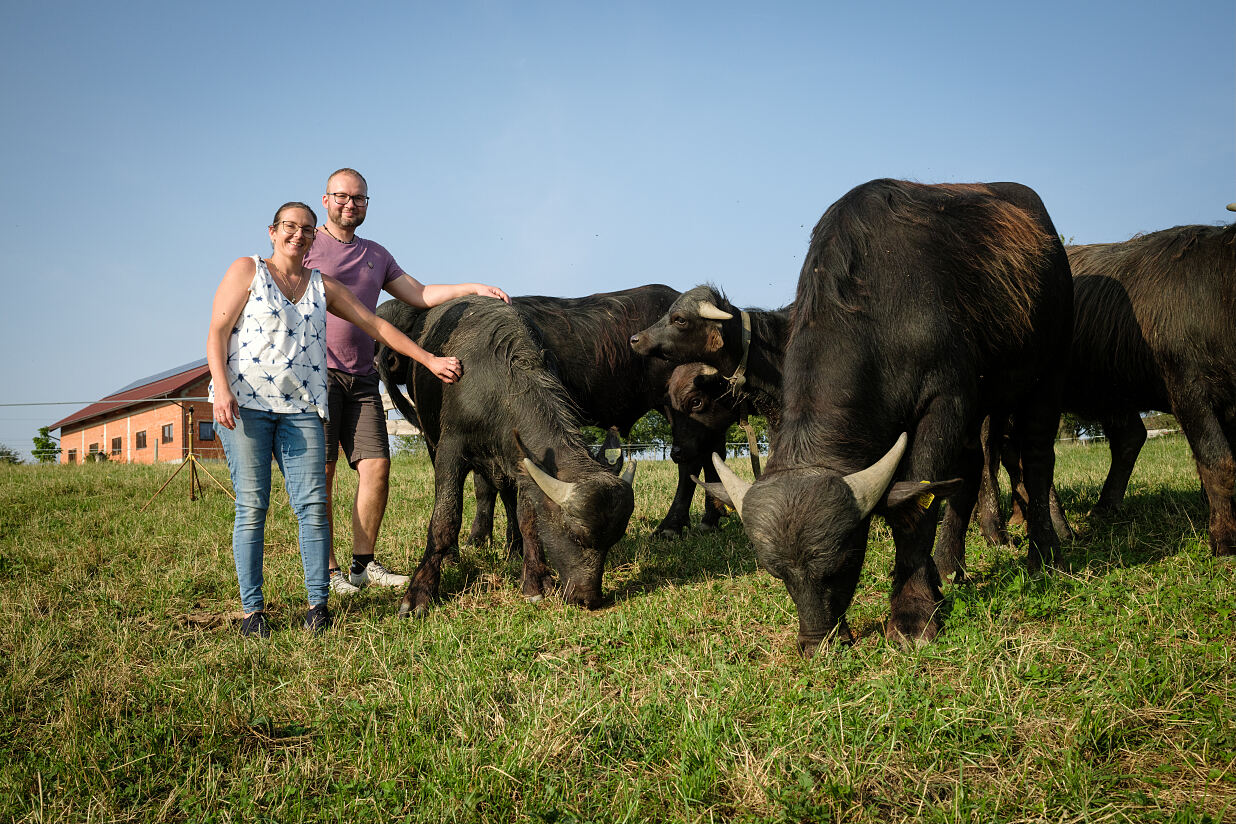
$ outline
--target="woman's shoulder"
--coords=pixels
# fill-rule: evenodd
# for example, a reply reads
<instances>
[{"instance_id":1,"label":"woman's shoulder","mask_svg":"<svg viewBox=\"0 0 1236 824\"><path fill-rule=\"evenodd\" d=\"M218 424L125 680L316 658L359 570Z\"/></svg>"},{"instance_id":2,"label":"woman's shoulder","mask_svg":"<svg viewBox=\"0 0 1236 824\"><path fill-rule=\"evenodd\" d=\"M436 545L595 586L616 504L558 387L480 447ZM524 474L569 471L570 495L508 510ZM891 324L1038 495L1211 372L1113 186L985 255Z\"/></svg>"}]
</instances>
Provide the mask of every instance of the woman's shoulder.
<instances>
[{"instance_id":1,"label":"woman's shoulder","mask_svg":"<svg viewBox=\"0 0 1236 824\"><path fill-rule=\"evenodd\" d=\"M257 255L251 256L239 257L229 266L228 273L238 275L246 275L251 278L256 272L261 257Z\"/></svg>"}]
</instances>

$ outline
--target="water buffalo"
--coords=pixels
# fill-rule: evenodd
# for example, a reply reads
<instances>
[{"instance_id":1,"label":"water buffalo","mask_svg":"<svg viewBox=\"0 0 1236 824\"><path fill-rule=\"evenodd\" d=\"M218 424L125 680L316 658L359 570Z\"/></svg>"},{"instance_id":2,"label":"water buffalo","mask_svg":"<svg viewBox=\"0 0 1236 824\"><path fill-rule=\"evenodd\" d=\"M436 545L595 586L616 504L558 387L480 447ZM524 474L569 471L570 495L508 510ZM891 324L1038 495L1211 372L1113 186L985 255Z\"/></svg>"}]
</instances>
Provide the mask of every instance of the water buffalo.
<instances>
[{"instance_id":1,"label":"water buffalo","mask_svg":"<svg viewBox=\"0 0 1236 824\"><path fill-rule=\"evenodd\" d=\"M523 548L522 591L529 598L540 598L553 581L546 560L559 574L565 600L593 609L599 605L606 552L624 533L635 502L630 482L634 464L621 479L603 469L588 451L579 432L576 411L564 387L547 365L534 333L516 308L491 299L467 296L417 314L409 335L427 350L459 357L464 371L458 384L444 385L420 365L414 366L408 382L419 425L434 458L435 498L425 553L400 606L400 614L424 614L437 596L442 562L455 552L461 523L463 480L471 469L494 483L510 512L516 512Z\"/></svg>"},{"instance_id":2,"label":"water buffalo","mask_svg":"<svg viewBox=\"0 0 1236 824\"><path fill-rule=\"evenodd\" d=\"M657 322L629 337L631 348L640 355L665 359L674 363L700 362L717 368L727 380L730 397L739 402L749 396L756 409L774 423L780 415L782 362L789 325L789 308L774 310L740 309L732 305L718 289L708 285L699 285L683 293Z\"/></svg>"},{"instance_id":3,"label":"water buffalo","mask_svg":"<svg viewBox=\"0 0 1236 824\"><path fill-rule=\"evenodd\" d=\"M1123 500L1133 468L1147 435L1139 413L1150 409L1172 412L1190 444L1209 509L1209 543L1215 555L1236 554L1236 512L1233 507L1236 467L1236 307L1236 226L1186 225L1142 235L1124 242L1067 247L1074 280L1075 312L1073 349L1066 372L1062 408L1084 419L1100 421L1111 448L1112 462L1095 508L1099 512L1115 509ZM1006 458L1017 491L1015 462ZM998 521L983 509L983 519Z\"/></svg>"},{"instance_id":4,"label":"water buffalo","mask_svg":"<svg viewBox=\"0 0 1236 824\"><path fill-rule=\"evenodd\" d=\"M680 294L668 286L655 284L577 298L518 296L511 301L526 321L543 350L547 367L559 378L580 414L581 422L605 428L615 427L624 438L634 423L650 410L664 408L666 384L674 365L663 359L637 356L626 343L631 333L665 314ZM705 461L681 465L674 498L657 532L675 536L689 525L694 485L689 478L702 470L715 481L713 466ZM468 541L475 544L487 540L493 528L494 492L483 477L474 480L477 490L477 510ZM403 401L397 385L405 383L412 361L380 346L378 369L396 406ZM420 311L395 300L379 306L379 314L404 331ZM718 521L724 509L715 500L706 499L700 527L707 529ZM399 408L406 418L415 420L409 409Z\"/></svg>"},{"instance_id":5,"label":"water buffalo","mask_svg":"<svg viewBox=\"0 0 1236 824\"><path fill-rule=\"evenodd\" d=\"M878 512L889 524L895 547L887 638L901 645L929 641L938 633L942 582L931 552L941 498L968 498L967 517L977 493L981 462L979 428L986 414L1013 414L1029 492L1030 566L1054 561L1058 544L1047 511L1062 375L1059 365L1068 354L1072 324L1072 290L1067 258L1046 209L1035 191L1015 183L929 185L885 179L859 185L833 204L815 226L800 276L785 355L782 422L772 438L772 455L762 476L749 488L714 457L763 568L784 582L799 611L798 648L808 656L827 638L850 636L844 619L864 561L871 515ZM955 571L962 558L941 559Z\"/></svg>"}]
</instances>

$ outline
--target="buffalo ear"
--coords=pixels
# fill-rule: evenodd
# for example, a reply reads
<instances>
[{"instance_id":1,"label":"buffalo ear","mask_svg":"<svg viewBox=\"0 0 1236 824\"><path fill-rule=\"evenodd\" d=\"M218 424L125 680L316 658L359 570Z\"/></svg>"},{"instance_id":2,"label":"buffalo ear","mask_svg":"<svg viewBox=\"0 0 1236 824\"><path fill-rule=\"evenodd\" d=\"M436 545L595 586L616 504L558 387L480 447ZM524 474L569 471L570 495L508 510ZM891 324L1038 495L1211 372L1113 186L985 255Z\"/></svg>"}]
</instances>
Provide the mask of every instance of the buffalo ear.
<instances>
[{"instance_id":1,"label":"buffalo ear","mask_svg":"<svg viewBox=\"0 0 1236 824\"><path fill-rule=\"evenodd\" d=\"M962 488L963 481L960 477L945 481L925 482L902 481L895 483L891 486L887 494L887 505L891 510L910 504L926 507L932 503L934 498L946 498L954 494Z\"/></svg>"}]
</instances>

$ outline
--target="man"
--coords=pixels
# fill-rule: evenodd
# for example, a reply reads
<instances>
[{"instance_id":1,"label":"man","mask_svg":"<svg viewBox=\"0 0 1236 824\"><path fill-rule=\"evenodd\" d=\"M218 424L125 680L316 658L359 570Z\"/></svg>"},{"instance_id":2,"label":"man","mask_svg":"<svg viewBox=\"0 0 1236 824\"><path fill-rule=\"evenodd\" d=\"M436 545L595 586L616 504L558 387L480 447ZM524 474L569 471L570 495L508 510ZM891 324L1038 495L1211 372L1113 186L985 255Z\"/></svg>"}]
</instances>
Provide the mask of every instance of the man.
<instances>
[{"instance_id":1,"label":"man","mask_svg":"<svg viewBox=\"0 0 1236 824\"><path fill-rule=\"evenodd\" d=\"M346 576L337 563L332 538L329 562L330 590L342 594L354 593L367 584L392 587L407 586L409 577L388 572L374 557L375 544L388 499L390 459L389 444L374 361L374 341L351 323L328 315L327 334L329 417L326 426L326 462L327 500L333 537L333 489L340 446L359 479L352 511L353 556ZM304 261L305 266L318 269L344 283L370 311L375 310L382 290L416 307L427 308L466 294L488 295L509 302L509 298L500 288L476 283L424 285L403 271L384 247L354 234L365 218L369 201L365 178L353 168L342 168L330 175L322 202L328 215Z\"/></svg>"}]
</instances>

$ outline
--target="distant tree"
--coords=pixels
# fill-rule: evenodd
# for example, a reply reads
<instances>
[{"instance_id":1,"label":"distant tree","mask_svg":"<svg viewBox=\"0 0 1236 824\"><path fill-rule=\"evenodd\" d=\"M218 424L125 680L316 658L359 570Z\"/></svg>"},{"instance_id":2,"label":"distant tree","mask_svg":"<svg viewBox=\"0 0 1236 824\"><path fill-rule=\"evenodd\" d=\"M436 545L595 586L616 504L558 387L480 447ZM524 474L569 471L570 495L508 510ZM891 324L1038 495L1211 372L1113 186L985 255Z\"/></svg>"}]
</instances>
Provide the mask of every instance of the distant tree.
<instances>
[{"instance_id":1,"label":"distant tree","mask_svg":"<svg viewBox=\"0 0 1236 824\"><path fill-rule=\"evenodd\" d=\"M50 427L41 427L33 440L34 449L32 451L33 457L40 463L52 463L58 461L60 448L56 440L49 435Z\"/></svg>"},{"instance_id":2,"label":"distant tree","mask_svg":"<svg viewBox=\"0 0 1236 824\"><path fill-rule=\"evenodd\" d=\"M422 434L415 434L413 435L397 435L393 437L394 454L404 456L412 456L419 455L428 451Z\"/></svg>"},{"instance_id":3,"label":"distant tree","mask_svg":"<svg viewBox=\"0 0 1236 824\"><path fill-rule=\"evenodd\" d=\"M21 464L22 460L20 456L17 452L3 444L0 444L0 464Z\"/></svg>"},{"instance_id":4,"label":"distant tree","mask_svg":"<svg viewBox=\"0 0 1236 824\"><path fill-rule=\"evenodd\" d=\"M650 411L637 421L632 428L628 440L632 444L651 444L663 447L671 441L671 433L668 421L662 414L656 411Z\"/></svg>"},{"instance_id":5,"label":"distant tree","mask_svg":"<svg viewBox=\"0 0 1236 824\"><path fill-rule=\"evenodd\" d=\"M769 441L768 423L766 417L759 415L749 415L748 422L755 432L758 443L766 445ZM747 432L736 422L727 431L726 439L728 443L737 443L746 444L748 440Z\"/></svg>"},{"instance_id":6,"label":"distant tree","mask_svg":"<svg viewBox=\"0 0 1236 824\"><path fill-rule=\"evenodd\" d=\"M581 434L585 443L589 445L598 445L605 441L606 431L598 427L589 425L580 427Z\"/></svg>"}]
</instances>

